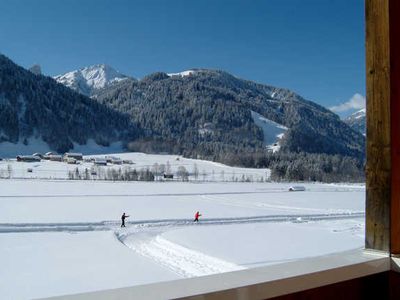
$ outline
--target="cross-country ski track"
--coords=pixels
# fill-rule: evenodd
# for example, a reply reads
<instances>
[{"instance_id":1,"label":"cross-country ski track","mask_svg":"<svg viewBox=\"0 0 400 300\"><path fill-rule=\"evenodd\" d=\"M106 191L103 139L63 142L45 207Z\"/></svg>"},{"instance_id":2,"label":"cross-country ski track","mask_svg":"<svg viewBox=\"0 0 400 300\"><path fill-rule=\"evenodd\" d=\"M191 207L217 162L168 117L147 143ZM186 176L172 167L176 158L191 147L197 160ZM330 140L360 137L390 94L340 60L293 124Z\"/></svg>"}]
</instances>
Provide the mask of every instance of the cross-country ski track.
<instances>
[{"instance_id":1,"label":"cross-country ski track","mask_svg":"<svg viewBox=\"0 0 400 300\"><path fill-rule=\"evenodd\" d=\"M194 223L192 219L175 219L153 220L134 221L126 222L128 227L123 229L119 229L120 223L115 221L83 222L59 223L0 223L0 233L44 232L63 232L98 231L106 231L113 230L117 233L122 232L128 232L139 230L144 231L149 228L158 228L163 229L174 227L191 226L223 225L272 222L278 223L285 222L304 222L313 221L336 220L362 218L365 216L365 212L347 212L343 213L315 214L268 215L262 216L227 218L214 218L204 219L198 223Z\"/></svg>"},{"instance_id":2,"label":"cross-country ski track","mask_svg":"<svg viewBox=\"0 0 400 300\"><path fill-rule=\"evenodd\" d=\"M232 263L219 258L207 255L198 251L193 250L172 242L163 237L162 233L171 230L191 226L217 226L241 224L262 223L281 223L290 222L295 223L364 218L364 212L349 212L345 213L313 214L274 215L232 218L215 218L203 219L199 223L195 223L190 219L173 219L135 221L127 222L127 228L119 228L120 223L115 221L60 223L0 223L0 233L30 233L53 232L76 232L99 231L113 231L117 240L138 254L145 257L183 277L187 277L200 276L243 269L244 267Z\"/></svg>"}]
</instances>

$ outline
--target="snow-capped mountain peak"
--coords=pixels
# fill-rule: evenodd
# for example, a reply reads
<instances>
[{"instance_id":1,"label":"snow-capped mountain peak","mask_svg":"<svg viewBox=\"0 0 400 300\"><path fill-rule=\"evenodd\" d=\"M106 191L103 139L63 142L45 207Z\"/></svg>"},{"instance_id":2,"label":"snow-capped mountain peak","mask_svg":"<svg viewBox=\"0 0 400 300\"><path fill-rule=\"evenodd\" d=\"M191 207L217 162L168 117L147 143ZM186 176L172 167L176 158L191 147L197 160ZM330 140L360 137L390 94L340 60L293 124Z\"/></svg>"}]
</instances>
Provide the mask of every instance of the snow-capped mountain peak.
<instances>
[{"instance_id":1,"label":"snow-capped mountain peak","mask_svg":"<svg viewBox=\"0 0 400 300\"><path fill-rule=\"evenodd\" d=\"M345 119L344 122L346 123L355 130L360 132L364 135L366 135L366 108L364 108L362 109L357 111Z\"/></svg>"},{"instance_id":2,"label":"snow-capped mountain peak","mask_svg":"<svg viewBox=\"0 0 400 300\"><path fill-rule=\"evenodd\" d=\"M124 80L129 77L120 73L113 68L105 64L98 64L73 71L60 75L54 77L55 80L73 89L82 94L90 96L95 89L100 89L114 82Z\"/></svg>"},{"instance_id":3,"label":"snow-capped mountain peak","mask_svg":"<svg viewBox=\"0 0 400 300\"><path fill-rule=\"evenodd\" d=\"M364 108L358 111L351 115L356 119L358 119L366 116L366 108Z\"/></svg>"},{"instance_id":4,"label":"snow-capped mountain peak","mask_svg":"<svg viewBox=\"0 0 400 300\"><path fill-rule=\"evenodd\" d=\"M352 114L348 117L347 116L346 120L356 120L361 118L365 118L366 116L366 108L364 108L362 109L357 111Z\"/></svg>"}]
</instances>

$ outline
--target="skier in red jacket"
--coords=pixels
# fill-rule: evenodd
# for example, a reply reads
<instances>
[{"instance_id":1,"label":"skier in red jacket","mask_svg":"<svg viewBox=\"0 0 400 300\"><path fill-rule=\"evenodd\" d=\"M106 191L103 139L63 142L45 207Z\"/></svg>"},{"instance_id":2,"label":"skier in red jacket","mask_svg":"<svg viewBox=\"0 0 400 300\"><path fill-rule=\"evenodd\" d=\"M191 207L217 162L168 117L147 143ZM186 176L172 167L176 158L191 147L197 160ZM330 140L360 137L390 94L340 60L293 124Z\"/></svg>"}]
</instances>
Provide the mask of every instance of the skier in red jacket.
<instances>
[{"instance_id":1,"label":"skier in red jacket","mask_svg":"<svg viewBox=\"0 0 400 300\"><path fill-rule=\"evenodd\" d=\"M199 221L199 217L202 216L199 212L198 210L195 215L195 218L193 222L198 222Z\"/></svg>"}]
</instances>

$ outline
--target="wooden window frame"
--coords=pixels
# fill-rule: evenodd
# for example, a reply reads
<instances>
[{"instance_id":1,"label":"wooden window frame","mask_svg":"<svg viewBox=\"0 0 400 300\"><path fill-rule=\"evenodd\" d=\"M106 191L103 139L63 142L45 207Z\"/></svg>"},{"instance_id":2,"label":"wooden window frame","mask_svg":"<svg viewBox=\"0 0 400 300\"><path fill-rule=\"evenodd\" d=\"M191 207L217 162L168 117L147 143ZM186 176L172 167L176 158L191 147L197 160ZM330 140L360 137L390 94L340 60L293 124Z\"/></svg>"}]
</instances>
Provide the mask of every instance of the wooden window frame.
<instances>
[{"instance_id":1,"label":"wooden window frame","mask_svg":"<svg viewBox=\"0 0 400 300\"><path fill-rule=\"evenodd\" d=\"M367 133L366 194L366 235L365 248L370 249L384 251L394 256L400 255L400 89L400 0L366 0L366 63L367 103Z\"/></svg>"}]
</instances>

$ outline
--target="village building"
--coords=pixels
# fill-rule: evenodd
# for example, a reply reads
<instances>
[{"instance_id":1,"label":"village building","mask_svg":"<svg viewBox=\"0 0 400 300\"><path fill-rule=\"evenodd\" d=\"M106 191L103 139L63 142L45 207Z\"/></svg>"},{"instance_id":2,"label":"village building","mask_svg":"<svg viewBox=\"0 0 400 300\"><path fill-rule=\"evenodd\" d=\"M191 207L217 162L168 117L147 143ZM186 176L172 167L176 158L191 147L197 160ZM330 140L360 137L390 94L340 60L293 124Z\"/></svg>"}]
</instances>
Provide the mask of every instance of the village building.
<instances>
[{"instance_id":1,"label":"village building","mask_svg":"<svg viewBox=\"0 0 400 300\"><path fill-rule=\"evenodd\" d=\"M41 160L41 158L36 156L30 155L18 155L16 158L18 162L40 162Z\"/></svg>"},{"instance_id":2,"label":"village building","mask_svg":"<svg viewBox=\"0 0 400 300\"><path fill-rule=\"evenodd\" d=\"M62 156L60 155L51 155L47 157L49 158L48 159L51 161L57 161L61 162L62 160Z\"/></svg>"},{"instance_id":3,"label":"village building","mask_svg":"<svg viewBox=\"0 0 400 300\"><path fill-rule=\"evenodd\" d=\"M72 158L76 160L83 160L83 156L82 153L65 153L63 157L64 161L66 161L70 158Z\"/></svg>"},{"instance_id":4,"label":"village building","mask_svg":"<svg viewBox=\"0 0 400 300\"><path fill-rule=\"evenodd\" d=\"M67 163L70 164L77 164L77 159L76 159L72 157L68 157L66 160Z\"/></svg>"},{"instance_id":5,"label":"village building","mask_svg":"<svg viewBox=\"0 0 400 300\"><path fill-rule=\"evenodd\" d=\"M94 163L95 165L102 166L106 166L107 164L107 160L104 158L95 158Z\"/></svg>"},{"instance_id":6,"label":"village building","mask_svg":"<svg viewBox=\"0 0 400 300\"><path fill-rule=\"evenodd\" d=\"M120 165L124 162L122 160L118 158L113 158L115 159L112 159L111 163L116 165Z\"/></svg>"}]
</instances>

